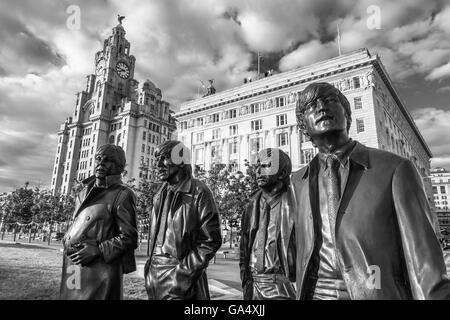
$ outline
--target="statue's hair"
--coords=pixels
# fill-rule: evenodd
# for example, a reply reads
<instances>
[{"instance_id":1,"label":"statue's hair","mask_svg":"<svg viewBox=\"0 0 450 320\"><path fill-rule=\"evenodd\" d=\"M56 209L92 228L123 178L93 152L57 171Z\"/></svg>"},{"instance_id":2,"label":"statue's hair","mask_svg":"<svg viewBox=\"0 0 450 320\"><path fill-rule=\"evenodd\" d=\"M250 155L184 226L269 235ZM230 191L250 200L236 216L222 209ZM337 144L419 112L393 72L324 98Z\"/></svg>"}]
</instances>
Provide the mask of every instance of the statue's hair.
<instances>
[{"instance_id":1,"label":"statue's hair","mask_svg":"<svg viewBox=\"0 0 450 320\"><path fill-rule=\"evenodd\" d=\"M126 163L126 158L124 150L119 146L112 144L106 144L99 147L96 152L96 155L107 152L111 153L112 157L117 165L119 169L119 170L121 174L124 170Z\"/></svg>"},{"instance_id":2,"label":"statue's hair","mask_svg":"<svg viewBox=\"0 0 450 320\"><path fill-rule=\"evenodd\" d=\"M183 169L188 177L191 178L192 176L192 167L190 159L190 149L184 145L181 141L173 140L168 140L158 146L155 152L157 152L171 155L171 159L173 163L178 164L184 164ZM176 146L178 152L173 153Z\"/></svg>"},{"instance_id":3,"label":"statue's hair","mask_svg":"<svg viewBox=\"0 0 450 320\"><path fill-rule=\"evenodd\" d=\"M280 174L282 170L286 170L286 176L284 180L283 181L285 185L289 185L290 181L290 176L292 172L292 165L290 157L282 150L277 148L265 148L267 149L262 149L258 154L258 159L262 159L267 157L271 157L274 153L278 152L279 157L278 168L277 174Z\"/></svg>"},{"instance_id":4,"label":"statue's hair","mask_svg":"<svg viewBox=\"0 0 450 320\"><path fill-rule=\"evenodd\" d=\"M330 84L325 82L316 82L308 85L299 95L298 100L296 106L296 116L298 125L305 135L309 135L306 130L305 117L304 117L306 109L308 104L320 97L326 94L336 94L338 98L344 109L347 121L347 133L349 130L352 122L351 115L351 109L350 104L346 97L342 93L342 92Z\"/></svg>"}]
</instances>

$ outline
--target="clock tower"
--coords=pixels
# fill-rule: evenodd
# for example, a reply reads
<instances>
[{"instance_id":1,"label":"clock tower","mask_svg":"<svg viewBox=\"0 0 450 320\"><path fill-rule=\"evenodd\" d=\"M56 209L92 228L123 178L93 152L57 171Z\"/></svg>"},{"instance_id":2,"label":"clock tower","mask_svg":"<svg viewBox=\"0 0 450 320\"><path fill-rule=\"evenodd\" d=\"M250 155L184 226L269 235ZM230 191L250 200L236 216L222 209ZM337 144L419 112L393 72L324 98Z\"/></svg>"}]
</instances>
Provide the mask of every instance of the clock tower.
<instances>
[{"instance_id":1,"label":"clock tower","mask_svg":"<svg viewBox=\"0 0 450 320\"><path fill-rule=\"evenodd\" d=\"M146 171L153 162L153 152L157 145L171 138L172 132L176 129L175 122L170 113L169 103L163 100L161 91L149 79L138 90L138 81L134 80L135 57L130 54L130 43L125 37L125 31L122 25L123 17L119 17L119 24L112 29L112 34L104 40L102 49L95 54L93 66L93 74L87 75L86 89L76 94L77 99L73 116L68 118L61 126L58 132L58 142L52 181L52 189L54 193L69 193L76 180L80 181L93 175L95 168L95 152L99 146L109 143L121 146L125 150L127 161L127 179L139 179L147 175Z\"/></svg>"}]
</instances>

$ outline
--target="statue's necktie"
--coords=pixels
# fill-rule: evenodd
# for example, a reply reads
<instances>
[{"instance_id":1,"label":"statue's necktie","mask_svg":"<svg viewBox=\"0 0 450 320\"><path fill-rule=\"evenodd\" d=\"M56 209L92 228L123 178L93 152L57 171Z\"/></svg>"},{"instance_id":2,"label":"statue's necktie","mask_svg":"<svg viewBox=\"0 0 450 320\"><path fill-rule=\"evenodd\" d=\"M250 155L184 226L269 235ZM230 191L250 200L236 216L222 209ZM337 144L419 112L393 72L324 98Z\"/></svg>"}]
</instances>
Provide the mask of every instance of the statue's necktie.
<instances>
[{"instance_id":1,"label":"statue's necktie","mask_svg":"<svg viewBox=\"0 0 450 320\"><path fill-rule=\"evenodd\" d=\"M327 200L329 220L332 238L335 242L335 229L337 213L339 205L340 197L340 188L339 169L340 163L335 155L329 155L326 160L327 167L325 176L326 186Z\"/></svg>"},{"instance_id":2,"label":"statue's necktie","mask_svg":"<svg viewBox=\"0 0 450 320\"><path fill-rule=\"evenodd\" d=\"M172 201L174 196L174 192L172 189L166 188L163 192L164 205L161 214L159 225L158 234L156 242L157 247L158 246L162 246L164 243L166 230L167 218L169 214L171 206Z\"/></svg>"},{"instance_id":3,"label":"statue's necktie","mask_svg":"<svg viewBox=\"0 0 450 320\"><path fill-rule=\"evenodd\" d=\"M268 225L270 217L270 210L271 208L267 201L266 203L260 217L259 221L259 225L257 243L256 260L255 267L258 273L264 272L264 266L265 250L267 238L267 233Z\"/></svg>"}]
</instances>

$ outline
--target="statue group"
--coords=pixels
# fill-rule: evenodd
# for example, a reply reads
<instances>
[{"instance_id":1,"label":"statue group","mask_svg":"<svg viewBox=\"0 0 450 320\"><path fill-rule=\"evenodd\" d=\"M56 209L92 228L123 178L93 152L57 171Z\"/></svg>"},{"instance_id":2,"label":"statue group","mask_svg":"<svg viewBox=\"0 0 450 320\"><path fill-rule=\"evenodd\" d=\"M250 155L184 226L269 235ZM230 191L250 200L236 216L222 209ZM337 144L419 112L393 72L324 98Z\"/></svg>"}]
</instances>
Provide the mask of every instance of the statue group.
<instances>
[{"instance_id":1,"label":"statue group","mask_svg":"<svg viewBox=\"0 0 450 320\"><path fill-rule=\"evenodd\" d=\"M242 217L239 266L244 300L349 300L450 299L450 280L447 276L442 251L429 219L430 211L420 176L411 161L387 151L370 148L350 138L348 133L352 122L350 104L338 89L327 83L314 83L307 86L298 97L296 111L298 125L318 149L318 153L307 166L293 173L290 157L281 150L274 148L262 149L258 155L256 176L259 189L251 197L251 201ZM222 243L219 213L212 193L206 185L193 177L188 148L178 141L165 141L155 152L158 177L163 184L154 198L150 227L150 256L144 268L145 286L149 300L210 300L206 269ZM125 166L125 154L119 146L106 145L99 148L95 157L95 175L84 181L85 188L78 195L72 223L64 238L64 257L60 295L61 299L122 299L122 275L137 270L133 251L137 248L136 198L132 190L122 184L120 178ZM80 281L72 281L76 275Z\"/></svg>"}]
</instances>

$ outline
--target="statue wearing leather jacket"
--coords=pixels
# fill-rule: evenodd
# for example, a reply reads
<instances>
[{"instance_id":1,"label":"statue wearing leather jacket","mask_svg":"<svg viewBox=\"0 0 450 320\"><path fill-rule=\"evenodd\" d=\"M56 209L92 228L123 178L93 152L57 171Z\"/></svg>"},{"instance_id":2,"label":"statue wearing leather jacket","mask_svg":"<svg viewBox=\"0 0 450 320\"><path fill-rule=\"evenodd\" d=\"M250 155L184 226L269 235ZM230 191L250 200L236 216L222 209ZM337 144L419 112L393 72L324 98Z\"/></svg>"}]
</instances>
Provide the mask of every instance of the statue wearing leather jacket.
<instances>
[{"instance_id":1,"label":"statue wearing leather jacket","mask_svg":"<svg viewBox=\"0 0 450 320\"><path fill-rule=\"evenodd\" d=\"M265 149L260 151L258 155L256 175L258 185L261 189L255 192L251 197L251 201L242 217L241 229L240 256L239 264L243 290L243 299L248 300L265 300L269 299L284 300L294 300L296 294L294 286L291 282L295 281L295 240L294 227L295 201L289 185L289 176L292 169L289 156L280 149Z\"/></svg>"},{"instance_id":2,"label":"statue wearing leather jacket","mask_svg":"<svg viewBox=\"0 0 450 320\"><path fill-rule=\"evenodd\" d=\"M210 300L206 270L209 263L222 243L219 214L211 192L205 184L193 178L190 163L187 158L190 152L180 141L167 141L158 147L155 153L159 179L165 182L155 197L151 215L150 230L150 257L145 266L144 272L146 289L150 300Z\"/></svg>"}]
</instances>

